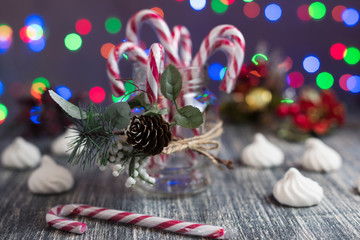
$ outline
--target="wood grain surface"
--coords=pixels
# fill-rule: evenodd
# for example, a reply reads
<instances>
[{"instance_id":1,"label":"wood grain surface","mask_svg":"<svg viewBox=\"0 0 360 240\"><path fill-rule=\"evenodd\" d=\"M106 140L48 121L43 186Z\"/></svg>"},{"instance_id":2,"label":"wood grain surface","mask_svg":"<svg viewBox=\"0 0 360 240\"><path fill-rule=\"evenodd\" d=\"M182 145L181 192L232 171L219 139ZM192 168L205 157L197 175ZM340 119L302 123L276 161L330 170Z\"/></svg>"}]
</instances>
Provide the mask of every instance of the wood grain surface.
<instances>
[{"instance_id":1,"label":"wood grain surface","mask_svg":"<svg viewBox=\"0 0 360 240\"><path fill-rule=\"evenodd\" d=\"M96 168L84 170L69 166L63 158L55 158L58 163L71 169L76 181L75 187L67 193L56 195L33 195L27 187L27 180L32 170L20 171L0 168L0 239L107 239L200 239L198 238L145 228L86 218L75 217L88 225L88 230L83 236L53 229L45 223L45 214L50 208L59 204L78 203L188 221L218 225L234 230L239 234L233 239L360 239L360 195L356 189L357 181L360 176L360 128L346 127L323 139L329 145L338 151L343 156L343 165L340 170L332 173L314 173L299 169L306 176L318 182L324 189L325 198L319 205L307 208L293 208L283 206L277 203L272 194L273 187L290 167L297 167L305 148L303 143L289 143L265 131L265 135L285 152L286 160L282 166L270 169L257 170L242 165L240 157L242 149L252 141L252 136L257 130L251 127L242 127L228 126L223 137L222 157L235 159L236 163L236 170L219 172L214 167L213 183L207 191L193 196L177 198L156 198L133 189L124 188L125 176L114 178L109 171L101 172ZM0 143L0 151L12 140L12 136L2 136ZM46 153L49 141L43 139L35 143Z\"/></svg>"}]
</instances>

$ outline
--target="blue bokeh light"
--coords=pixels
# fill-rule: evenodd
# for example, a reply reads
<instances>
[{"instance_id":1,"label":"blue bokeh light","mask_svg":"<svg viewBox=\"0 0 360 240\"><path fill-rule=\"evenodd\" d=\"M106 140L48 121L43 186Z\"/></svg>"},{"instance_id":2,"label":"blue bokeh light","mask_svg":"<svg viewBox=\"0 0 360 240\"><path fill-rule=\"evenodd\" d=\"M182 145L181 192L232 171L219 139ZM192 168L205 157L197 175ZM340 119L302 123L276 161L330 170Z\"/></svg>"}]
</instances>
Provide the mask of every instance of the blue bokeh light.
<instances>
[{"instance_id":1,"label":"blue bokeh light","mask_svg":"<svg viewBox=\"0 0 360 240\"><path fill-rule=\"evenodd\" d=\"M347 8L349 9L344 10L341 16L343 21L345 24L346 25L350 27L356 25L359 21L359 13L356 9L352 8Z\"/></svg>"},{"instance_id":2,"label":"blue bokeh light","mask_svg":"<svg viewBox=\"0 0 360 240\"><path fill-rule=\"evenodd\" d=\"M66 100L70 99L72 97L72 93L70 89L67 87L62 85L57 87L56 86L55 92L56 90L56 93Z\"/></svg>"},{"instance_id":3,"label":"blue bokeh light","mask_svg":"<svg viewBox=\"0 0 360 240\"><path fill-rule=\"evenodd\" d=\"M6 53L9 48L11 44L11 40L6 40L4 41L0 40L0 54Z\"/></svg>"},{"instance_id":4,"label":"blue bokeh light","mask_svg":"<svg viewBox=\"0 0 360 240\"><path fill-rule=\"evenodd\" d=\"M282 10L280 6L276 4L270 4L265 8L264 13L266 18L270 21L277 21L281 18L282 12Z\"/></svg>"},{"instance_id":5,"label":"blue bokeh light","mask_svg":"<svg viewBox=\"0 0 360 240\"><path fill-rule=\"evenodd\" d=\"M34 52L40 52L45 48L46 42L44 38L42 38L38 40L30 41L28 44L29 48Z\"/></svg>"},{"instance_id":6,"label":"blue bokeh light","mask_svg":"<svg viewBox=\"0 0 360 240\"><path fill-rule=\"evenodd\" d=\"M40 121L40 119L41 107L39 106L33 106L30 111L30 119L33 123L38 124L42 123Z\"/></svg>"},{"instance_id":7,"label":"blue bokeh light","mask_svg":"<svg viewBox=\"0 0 360 240\"><path fill-rule=\"evenodd\" d=\"M305 57L303 61L303 68L309 73L314 73L319 70L320 66L320 62L318 58L315 56L311 55L306 57Z\"/></svg>"},{"instance_id":8,"label":"blue bokeh light","mask_svg":"<svg viewBox=\"0 0 360 240\"><path fill-rule=\"evenodd\" d=\"M360 91L360 76L354 75L350 77L349 77L346 84L348 89L349 89L350 92L355 93L359 93Z\"/></svg>"},{"instance_id":9,"label":"blue bokeh light","mask_svg":"<svg viewBox=\"0 0 360 240\"><path fill-rule=\"evenodd\" d=\"M220 74L222 70L225 67L219 63L213 63L209 66L208 71L208 73L209 77L213 80L218 81L222 79L221 74Z\"/></svg>"},{"instance_id":10,"label":"blue bokeh light","mask_svg":"<svg viewBox=\"0 0 360 240\"><path fill-rule=\"evenodd\" d=\"M28 16L25 20L25 25L28 26L34 24L36 24L42 27L43 29L44 25L44 22L42 17L36 14L32 14Z\"/></svg>"},{"instance_id":11,"label":"blue bokeh light","mask_svg":"<svg viewBox=\"0 0 360 240\"><path fill-rule=\"evenodd\" d=\"M190 0L189 3L190 1L190 5L194 10L199 11L203 10L205 8L206 4L207 1L205 0Z\"/></svg>"},{"instance_id":12,"label":"blue bokeh light","mask_svg":"<svg viewBox=\"0 0 360 240\"><path fill-rule=\"evenodd\" d=\"M226 72L227 67L225 67L220 71L220 75L221 81L224 77Z\"/></svg>"},{"instance_id":13,"label":"blue bokeh light","mask_svg":"<svg viewBox=\"0 0 360 240\"><path fill-rule=\"evenodd\" d=\"M0 80L0 96L3 94L4 90L4 85Z\"/></svg>"}]
</instances>

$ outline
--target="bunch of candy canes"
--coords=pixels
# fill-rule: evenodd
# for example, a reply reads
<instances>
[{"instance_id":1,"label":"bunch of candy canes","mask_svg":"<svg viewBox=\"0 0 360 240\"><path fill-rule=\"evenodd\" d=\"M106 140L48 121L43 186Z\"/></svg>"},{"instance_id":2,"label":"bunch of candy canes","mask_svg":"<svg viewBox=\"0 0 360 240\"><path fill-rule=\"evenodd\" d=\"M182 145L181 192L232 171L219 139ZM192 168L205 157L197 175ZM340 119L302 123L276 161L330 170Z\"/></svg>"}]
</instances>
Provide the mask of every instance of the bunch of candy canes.
<instances>
[{"instance_id":1,"label":"bunch of candy canes","mask_svg":"<svg viewBox=\"0 0 360 240\"><path fill-rule=\"evenodd\" d=\"M126 28L126 37L127 41L119 44L112 49L108 58L107 65L107 72L113 92L116 97L123 96L126 92L125 85L120 75L119 62L124 53L130 60L137 63L146 73L145 92L146 90L146 100L151 104L156 103L162 107L167 108L171 110L170 102L161 96L160 87L160 76L164 69L166 64L174 64L178 69L187 68L191 70L186 72L187 76L183 76L184 83L179 104L182 107L185 103L185 95L193 90L193 87L200 83L193 80L203 69L209 57L217 51L223 51L227 58L227 69L224 77L220 85L220 90L231 93L235 86L235 82L240 72L244 57L245 41L243 36L237 28L231 25L220 25L212 29L202 42L199 50L196 55L192 59L192 41L188 30L185 26L177 25L171 30L163 19L156 12L149 10L141 10L132 17L128 22ZM140 46L140 39L139 39L141 27L145 23L152 26L160 42L152 44L149 50L149 56ZM165 120L172 121L172 113L171 111L165 116ZM198 130L194 130L195 135L199 134Z\"/></svg>"}]
</instances>

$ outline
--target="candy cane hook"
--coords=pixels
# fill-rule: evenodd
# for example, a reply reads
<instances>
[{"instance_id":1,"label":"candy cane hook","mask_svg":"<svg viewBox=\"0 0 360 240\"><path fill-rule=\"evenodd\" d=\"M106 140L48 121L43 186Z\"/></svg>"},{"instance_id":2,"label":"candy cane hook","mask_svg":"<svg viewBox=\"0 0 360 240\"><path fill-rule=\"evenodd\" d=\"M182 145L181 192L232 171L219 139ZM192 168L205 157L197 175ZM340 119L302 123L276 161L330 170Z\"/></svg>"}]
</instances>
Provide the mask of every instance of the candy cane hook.
<instances>
[{"instance_id":1,"label":"candy cane hook","mask_svg":"<svg viewBox=\"0 0 360 240\"><path fill-rule=\"evenodd\" d=\"M61 205L51 208L46 215L46 222L51 226L58 229L79 234L82 234L88 229L85 223L63 218L69 215L75 215L91 217L93 218L107 220L123 223L153 228L178 233L205 237L217 239L227 239L232 233L231 231L225 230L221 227L195 223L175 220L128 212L111 209L102 208L78 204L68 204L66 205Z\"/></svg>"}]
</instances>

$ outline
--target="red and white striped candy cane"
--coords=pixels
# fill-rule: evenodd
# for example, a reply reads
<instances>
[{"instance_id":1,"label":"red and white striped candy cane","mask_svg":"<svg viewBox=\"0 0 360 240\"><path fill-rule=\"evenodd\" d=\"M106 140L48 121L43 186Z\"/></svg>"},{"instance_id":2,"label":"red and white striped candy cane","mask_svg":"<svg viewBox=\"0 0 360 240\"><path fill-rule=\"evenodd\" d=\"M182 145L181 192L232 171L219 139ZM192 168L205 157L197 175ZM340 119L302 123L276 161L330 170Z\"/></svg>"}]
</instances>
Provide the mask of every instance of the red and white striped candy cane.
<instances>
[{"instance_id":1,"label":"red and white striped candy cane","mask_svg":"<svg viewBox=\"0 0 360 240\"><path fill-rule=\"evenodd\" d=\"M151 45L148 58L147 69L146 91L147 92L146 96L146 100L151 104L152 104L158 101L159 90L160 84L160 78L162 71L163 73L164 65L164 49L162 45L158 43L155 43Z\"/></svg>"},{"instance_id":2,"label":"red and white striped candy cane","mask_svg":"<svg viewBox=\"0 0 360 240\"><path fill-rule=\"evenodd\" d=\"M113 48L109 55L107 62L107 72L111 85L114 95L117 97L124 95L126 91L124 84L124 82L120 81L121 77L120 76L120 72L118 64L121 56L126 53L130 60L138 62L144 69L146 69L147 63L147 54L140 47L135 44L131 42L123 42Z\"/></svg>"},{"instance_id":3,"label":"red and white striped candy cane","mask_svg":"<svg viewBox=\"0 0 360 240\"><path fill-rule=\"evenodd\" d=\"M180 58L182 65L182 66L186 67L190 66L192 58L192 42L189 30L184 26L181 25L177 25L173 27L172 32L172 38L177 51L179 52Z\"/></svg>"},{"instance_id":4,"label":"red and white striped candy cane","mask_svg":"<svg viewBox=\"0 0 360 240\"><path fill-rule=\"evenodd\" d=\"M192 66L203 66L212 53L217 50L214 46L222 39L224 39L224 45L230 45L227 40L229 40L233 43L232 50L233 59L228 60L227 69L226 74L220 86L220 89L229 93L234 89L235 85L235 81L240 73L241 68L244 58L245 40L243 36L239 30L235 27L231 25L219 25L211 30L210 32L203 41L200 47L199 51L194 58L192 62ZM220 48L225 49L229 46L217 47ZM227 52L227 50L224 51Z\"/></svg>"},{"instance_id":5,"label":"red and white striped candy cane","mask_svg":"<svg viewBox=\"0 0 360 240\"><path fill-rule=\"evenodd\" d=\"M175 220L134 213L110 209L96 207L78 204L68 204L66 205L61 205L51 208L46 215L46 220L47 224L57 229L63 230L79 234L83 234L87 229L86 224L68 219L64 218L69 215L74 215L85 216L93 218L113 221L122 223L154 228L177 233L200 236L217 239L226 239L225 230L221 227L195 223ZM230 232L226 231L226 235L232 234Z\"/></svg>"},{"instance_id":6,"label":"red and white striped candy cane","mask_svg":"<svg viewBox=\"0 0 360 240\"><path fill-rule=\"evenodd\" d=\"M241 66L243 62L244 56L244 51L240 48L236 46L233 41L226 38L217 38L207 44L206 43L206 48L202 48L194 58L192 64L193 67L200 66L200 67L204 65L209 57L214 53L219 50L223 51L227 57L227 69L224 77L220 85L220 89L228 93L232 92L235 85L235 82L241 70ZM192 73L193 76L197 76L201 68L196 68Z\"/></svg>"},{"instance_id":7,"label":"red and white striped candy cane","mask_svg":"<svg viewBox=\"0 0 360 240\"><path fill-rule=\"evenodd\" d=\"M158 37L160 42L164 47L167 52L167 58L169 62L177 66L181 66L181 62L178 54L177 49L174 44L170 30L167 24L162 17L155 12L151 10L141 10L135 14L128 22L126 28L126 37L128 41L133 42L137 44L141 44L140 43L139 35L141 26L144 23L149 23L154 29Z\"/></svg>"}]
</instances>

